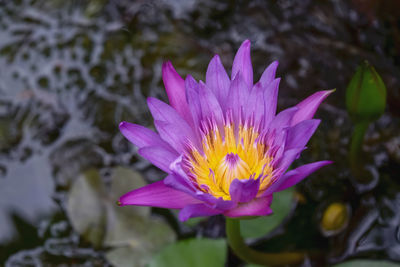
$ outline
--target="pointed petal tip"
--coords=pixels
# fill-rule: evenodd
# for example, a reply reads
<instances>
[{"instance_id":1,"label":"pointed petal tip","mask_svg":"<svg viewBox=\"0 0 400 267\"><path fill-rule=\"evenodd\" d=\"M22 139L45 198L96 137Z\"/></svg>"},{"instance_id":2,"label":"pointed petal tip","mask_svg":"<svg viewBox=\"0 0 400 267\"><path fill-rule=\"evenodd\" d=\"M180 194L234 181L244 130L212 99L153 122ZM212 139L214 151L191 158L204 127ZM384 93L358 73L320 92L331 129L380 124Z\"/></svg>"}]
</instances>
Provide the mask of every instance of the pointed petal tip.
<instances>
[{"instance_id":1,"label":"pointed petal tip","mask_svg":"<svg viewBox=\"0 0 400 267\"><path fill-rule=\"evenodd\" d=\"M162 67L163 71L167 68L168 68L172 67L173 69L173 66L170 60L166 60L168 61L163 62Z\"/></svg>"},{"instance_id":2,"label":"pointed petal tip","mask_svg":"<svg viewBox=\"0 0 400 267\"><path fill-rule=\"evenodd\" d=\"M146 101L148 105L152 105L154 102L159 101L161 101L153 97L148 97L147 96Z\"/></svg>"},{"instance_id":3,"label":"pointed petal tip","mask_svg":"<svg viewBox=\"0 0 400 267\"><path fill-rule=\"evenodd\" d=\"M272 61L268 67L270 67L274 69L276 72L276 70L279 65L279 61L278 60L274 60L273 63ZM275 72L274 73L275 75Z\"/></svg>"},{"instance_id":4,"label":"pointed petal tip","mask_svg":"<svg viewBox=\"0 0 400 267\"><path fill-rule=\"evenodd\" d=\"M333 89L320 91L324 93L323 94L324 98L325 98L336 91L336 88Z\"/></svg>"},{"instance_id":5,"label":"pointed petal tip","mask_svg":"<svg viewBox=\"0 0 400 267\"><path fill-rule=\"evenodd\" d=\"M246 48L251 46L251 41L248 39L247 39L243 41L241 45L241 47L244 46L242 47L246 47Z\"/></svg>"},{"instance_id":6,"label":"pointed petal tip","mask_svg":"<svg viewBox=\"0 0 400 267\"><path fill-rule=\"evenodd\" d=\"M116 203L118 206L123 206L121 202L121 201L118 200Z\"/></svg>"},{"instance_id":7,"label":"pointed petal tip","mask_svg":"<svg viewBox=\"0 0 400 267\"><path fill-rule=\"evenodd\" d=\"M218 60L216 61L221 61L220 56L217 54L215 54L211 60L211 61Z\"/></svg>"},{"instance_id":8,"label":"pointed petal tip","mask_svg":"<svg viewBox=\"0 0 400 267\"><path fill-rule=\"evenodd\" d=\"M119 129L124 128L126 127L127 123L126 121L123 121L119 123Z\"/></svg>"}]
</instances>

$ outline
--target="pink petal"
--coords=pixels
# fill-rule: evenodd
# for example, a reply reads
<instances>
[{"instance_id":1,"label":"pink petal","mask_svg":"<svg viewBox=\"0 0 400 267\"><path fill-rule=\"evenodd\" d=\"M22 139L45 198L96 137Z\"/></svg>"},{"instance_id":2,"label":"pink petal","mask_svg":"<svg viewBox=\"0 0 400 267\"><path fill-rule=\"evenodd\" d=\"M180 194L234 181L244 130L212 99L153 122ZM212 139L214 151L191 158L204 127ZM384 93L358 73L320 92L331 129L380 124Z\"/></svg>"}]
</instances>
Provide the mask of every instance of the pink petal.
<instances>
[{"instance_id":1,"label":"pink petal","mask_svg":"<svg viewBox=\"0 0 400 267\"><path fill-rule=\"evenodd\" d=\"M272 195L255 199L250 202L240 204L234 209L224 212L224 215L230 217L252 216L264 216L268 215L272 213L272 211L270 207L272 200Z\"/></svg>"},{"instance_id":2,"label":"pink petal","mask_svg":"<svg viewBox=\"0 0 400 267\"><path fill-rule=\"evenodd\" d=\"M283 181L275 191L276 192L277 192L281 191L298 183L315 171L324 166L333 163L332 161L318 161L320 162L315 162L301 166L295 169L288 171L285 175L280 178Z\"/></svg>"},{"instance_id":3,"label":"pink petal","mask_svg":"<svg viewBox=\"0 0 400 267\"><path fill-rule=\"evenodd\" d=\"M240 71L242 74L245 82L247 86L247 88L252 88L253 84L253 72L250 54L250 45L251 45L249 40L245 40L241 45L236 54L233 63L231 77L232 81Z\"/></svg>"},{"instance_id":4,"label":"pink petal","mask_svg":"<svg viewBox=\"0 0 400 267\"><path fill-rule=\"evenodd\" d=\"M187 194L169 187L165 185L163 181L159 181L132 191L120 197L119 201L121 206L129 205L146 206L165 208L180 209L188 205L199 203L200 201L194 198Z\"/></svg>"},{"instance_id":5,"label":"pink petal","mask_svg":"<svg viewBox=\"0 0 400 267\"><path fill-rule=\"evenodd\" d=\"M170 61L163 63L162 70L162 74L164 83L170 104L189 124L192 124L192 118L191 118L188 106L186 99L185 90L185 86L184 81L179 75L174 68Z\"/></svg>"},{"instance_id":6,"label":"pink petal","mask_svg":"<svg viewBox=\"0 0 400 267\"><path fill-rule=\"evenodd\" d=\"M325 91L321 91L317 92L300 102L297 106L299 110L295 115L292 121L292 125L294 125L302 121L312 119L317 109L323 100L333 92L336 90L327 90Z\"/></svg>"}]
</instances>

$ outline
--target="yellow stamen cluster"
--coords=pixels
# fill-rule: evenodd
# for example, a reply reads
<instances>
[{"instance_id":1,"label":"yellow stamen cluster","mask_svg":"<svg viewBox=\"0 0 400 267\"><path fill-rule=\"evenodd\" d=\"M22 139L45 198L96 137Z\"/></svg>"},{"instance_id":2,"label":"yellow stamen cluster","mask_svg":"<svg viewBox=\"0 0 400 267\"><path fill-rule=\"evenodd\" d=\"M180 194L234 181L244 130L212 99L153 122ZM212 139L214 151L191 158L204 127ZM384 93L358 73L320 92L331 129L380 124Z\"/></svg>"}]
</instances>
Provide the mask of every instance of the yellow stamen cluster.
<instances>
[{"instance_id":1,"label":"yellow stamen cluster","mask_svg":"<svg viewBox=\"0 0 400 267\"><path fill-rule=\"evenodd\" d=\"M258 140L259 134L253 127L240 126L236 133L233 124L224 125L223 137L217 127L204 135L202 142L202 153L196 149L192 149L189 153L188 161L190 162L190 171L197 184L204 190L216 197L221 197L225 200L230 200L229 188L233 179L256 179L260 177L264 177L260 182L260 191L264 190L268 185L270 181L270 177L273 170L270 164L273 159L267 155L267 146Z\"/></svg>"}]
</instances>

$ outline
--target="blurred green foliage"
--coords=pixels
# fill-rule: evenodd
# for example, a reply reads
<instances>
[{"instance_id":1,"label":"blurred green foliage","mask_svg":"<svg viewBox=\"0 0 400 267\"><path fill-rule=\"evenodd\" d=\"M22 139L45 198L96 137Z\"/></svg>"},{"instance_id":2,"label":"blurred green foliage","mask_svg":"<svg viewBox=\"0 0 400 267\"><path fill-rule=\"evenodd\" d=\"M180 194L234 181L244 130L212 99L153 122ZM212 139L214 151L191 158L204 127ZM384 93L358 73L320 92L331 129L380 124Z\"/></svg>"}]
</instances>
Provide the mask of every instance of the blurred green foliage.
<instances>
[{"instance_id":1,"label":"blurred green foliage","mask_svg":"<svg viewBox=\"0 0 400 267\"><path fill-rule=\"evenodd\" d=\"M191 239L180 241L165 248L159 254L153 258L148 267L198 267L224 267L227 254L227 245L225 239L210 239L202 238L200 239Z\"/></svg>"}]
</instances>

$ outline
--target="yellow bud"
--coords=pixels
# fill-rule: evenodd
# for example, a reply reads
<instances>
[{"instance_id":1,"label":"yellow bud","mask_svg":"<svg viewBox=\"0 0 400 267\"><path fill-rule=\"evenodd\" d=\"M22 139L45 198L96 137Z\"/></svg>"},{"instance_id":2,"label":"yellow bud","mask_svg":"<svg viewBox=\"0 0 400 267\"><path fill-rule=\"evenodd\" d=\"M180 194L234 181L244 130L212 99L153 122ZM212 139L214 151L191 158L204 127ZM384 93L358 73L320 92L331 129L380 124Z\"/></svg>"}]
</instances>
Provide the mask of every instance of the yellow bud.
<instances>
[{"instance_id":1,"label":"yellow bud","mask_svg":"<svg viewBox=\"0 0 400 267\"><path fill-rule=\"evenodd\" d=\"M349 220L349 210L348 206L342 203L332 203L324 210L320 226L321 226L321 229L326 236L328 236L336 234L343 230L347 225Z\"/></svg>"}]
</instances>

